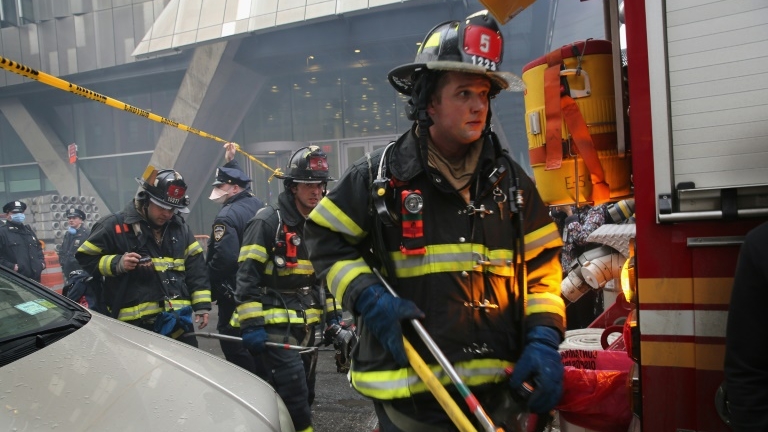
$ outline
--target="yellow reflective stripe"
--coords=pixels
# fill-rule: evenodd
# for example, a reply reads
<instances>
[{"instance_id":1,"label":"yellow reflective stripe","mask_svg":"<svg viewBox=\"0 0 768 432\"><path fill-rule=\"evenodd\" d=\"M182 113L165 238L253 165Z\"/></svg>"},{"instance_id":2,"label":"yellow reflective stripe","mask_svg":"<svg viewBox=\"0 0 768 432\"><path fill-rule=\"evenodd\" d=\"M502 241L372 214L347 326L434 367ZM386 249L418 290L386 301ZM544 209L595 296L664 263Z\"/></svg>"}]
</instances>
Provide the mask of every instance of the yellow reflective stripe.
<instances>
[{"instance_id":1,"label":"yellow reflective stripe","mask_svg":"<svg viewBox=\"0 0 768 432\"><path fill-rule=\"evenodd\" d=\"M357 244L368 234L351 219L329 198L325 196L309 215L309 219L321 226L344 235L351 244Z\"/></svg>"},{"instance_id":2,"label":"yellow reflective stripe","mask_svg":"<svg viewBox=\"0 0 768 432\"><path fill-rule=\"evenodd\" d=\"M211 290L200 290L192 293L192 304L205 303L211 303Z\"/></svg>"},{"instance_id":3,"label":"yellow reflective stripe","mask_svg":"<svg viewBox=\"0 0 768 432\"><path fill-rule=\"evenodd\" d=\"M165 310L169 310L171 308L175 309L179 309L185 306L191 306L191 302L189 300L177 299L172 299L164 302L164 306L170 306Z\"/></svg>"},{"instance_id":4,"label":"yellow reflective stripe","mask_svg":"<svg viewBox=\"0 0 768 432\"><path fill-rule=\"evenodd\" d=\"M285 267L281 269L278 269L277 276L294 275L311 275L315 273L312 265L309 260L301 260L300 258L297 262L297 266L293 267ZM265 266L265 274L270 275L273 273L275 267L274 263L271 259Z\"/></svg>"},{"instance_id":5,"label":"yellow reflective stripe","mask_svg":"<svg viewBox=\"0 0 768 432\"><path fill-rule=\"evenodd\" d=\"M326 298L326 303L325 308L326 312L328 312L341 311L342 309L339 303L334 301L334 299L330 298Z\"/></svg>"},{"instance_id":6,"label":"yellow reflective stripe","mask_svg":"<svg viewBox=\"0 0 768 432\"><path fill-rule=\"evenodd\" d=\"M229 322L229 325L234 328L240 328L239 318L239 314L235 311L234 311Z\"/></svg>"},{"instance_id":7,"label":"yellow reflective stripe","mask_svg":"<svg viewBox=\"0 0 768 432\"><path fill-rule=\"evenodd\" d=\"M118 255L104 255L99 259L98 268L100 273L104 276L115 276L111 269L111 264L114 259L120 259Z\"/></svg>"},{"instance_id":8,"label":"yellow reflective stripe","mask_svg":"<svg viewBox=\"0 0 768 432\"><path fill-rule=\"evenodd\" d=\"M203 252L203 250L201 246L198 241L194 241L193 243L189 245L185 251L185 257L195 256L196 255Z\"/></svg>"},{"instance_id":9,"label":"yellow reflective stripe","mask_svg":"<svg viewBox=\"0 0 768 432\"><path fill-rule=\"evenodd\" d=\"M326 278L329 288L336 299L342 300L344 293L352 280L362 274L372 274L372 270L362 258L354 260L346 260L338 261L332 265Z\"/></svg>"},{"instance_id":10,"label":"yellow reflective stripe","mask_svg":"<svg viewBox=\"0 0 768 432\"><path fill-rule=\"evenodd\" d=\"M556 226L554 223L550 223L541 228L525 235L524 239L526 256L534 257L540 254L545 249L563 246L562 239Z\"/></svg>"},{"instance_id":11,"label":"yellow reflective stripe","mask_svg":"<svg viewBox=\"0 0 768 432\"><path fill-rule=\"evenodd\" d=\"M525 311L526 316L537 313L551 313L564 316L565 306L564 302L559 294L547 293L530 293L527 297L527 304Z\"/></svg>"},{"instance_id":12,"label":"yellow reflective stripe","mask_svg":"<svg viewBox=\"0 0 768 432\"><path fill-rule=\"evenodd\" d=\"M263 316L262 304L257 302L249 302L241 304L237 308L237 315L244 320L257 318Z\"/></svg>"},{"instance_id":13,"label":"yellow reflective stripe","mask_svg":"<svg viewBox=\"0 0 768 432\"><path fill-rule=\"evenodd\" d=\"M362 394L376 399L389 400L397 398L406 398L418 393L424 393L429 390L411 367L388 371L376 371L364 372L352 370L350 374L352 383L356 390ZM478 359L456 363L454 367L464 383L469 387L485 384L503 382L508 380L505 369L514 365L513 363L498 359ZM439 365L429 365L429 367L436 376L442 385L447 386L451 384L451 380Z\"/></svg>"},{"instance_id":14,"label":"yellow reflective stripe","mask_svg":"<svg viewBox=\"0 0 768 432\"><path fill-rule=\"evenodd\" d=\"M241 247L238 259L239 264L247 259L251 259L256 261L262 263L266 262L269 256L266 250L263 246L256 244L249 245L245 245Z\"/></svg>"},{"instance_id":15,"label":"yellow reflective stripe","mask_svg":"<svg viewBox=\"0 0 768 432\"><path fill-rule=\"evenodd\" d=\"M305 310L303 314L299 314L299 311L292 310L288 310L281 308L271 308L263 311L262 315L264 319L265 324L284 324L289 322L292 324L314 324L320 322L322 311L314 308Z\"/></svg>"},{"instance_id":16,"label":"yellow reflective stripe","mask_svg":"<svg viewBox=\"0 0 768 432\"><path fill-rule=\"evenodd\" d=\"M88 255L100 255L102 252L102 250L89 241L84 241L78 249L78 252L81 252Z\"/></svg>"},{"instance_id":17,"label":"yellow reflective stripe","mask_svg":"<svg viewBox=\"0 0 768 432\"><path fill-rule=\"evenodd\" d=\"M163 309L158 302L146 302L132 307L128 307L120 309L117 319L121 321L132 321L140 318L144 316L149 316L161 313Z\"/></svg>"},{"instance_id":18,"label":"yellow reflective stripe","mask_svg":"<svg viewBox=\"0 0 768 432\"><path fill-rule=\"evenodd\" d=\"M188 245L188 246L185 251L185 257L195 256L196 255L204 251L199 243L200 242L195 241Z\"/></svg>"},{"instance_id":19,"label":"yellow reflective stripe","mask_svg":"<svg viewBox=\"0 0 768 432\"><path fill-rule=\"evenodd\" d=\"M152 260L155 270L159 272L164 272L168 270L181 271L185 271L185 260L180 258L176 259L171 257L162 257L154 258L153 256Z\"/></svg>"},{"instance_id":20,"label":"yellow reflective stripe","mask_svg":"<svg viewBox=\"0 0 768 432\"><path fill-rule=\"evenodd\" d=\"M424 44L425 45L419 48L421 52L424 48L435 47L439 46L440 42L440 36L441 32L434 32Z\"/></svg>"},{"instance_id":21,"label":"yellow reflective stripe","mask_svg":"<svg viewBox=\"0 0 768 432\"><path fill-rule=\"evenodd\" d=\"M505 249L490 250L482 244L460 243L462 244L452 244L430 245L426 247L426 255L406 255L399 252L391 252L390 256L395 267L395 271L398 278L416 277L434 273L468 271L489 272L502 276L509 277L513 275L512 257L513 251ZM478 260L491 262L489 265L478 265Z\"/></svg>"}]
</instances>

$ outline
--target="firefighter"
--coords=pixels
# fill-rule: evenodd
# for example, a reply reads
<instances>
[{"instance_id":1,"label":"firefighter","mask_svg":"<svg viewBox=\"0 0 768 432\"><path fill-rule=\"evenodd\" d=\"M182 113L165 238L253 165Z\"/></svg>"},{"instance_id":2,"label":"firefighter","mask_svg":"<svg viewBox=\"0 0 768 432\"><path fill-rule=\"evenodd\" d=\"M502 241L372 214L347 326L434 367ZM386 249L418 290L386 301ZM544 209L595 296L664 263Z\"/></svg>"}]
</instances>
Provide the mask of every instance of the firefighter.
<instances>
[{"instance_id":1,"label":"firefighter","mask_svg":"<svg viewBox=\"0 0 768 432\"><path fill-rule=\"evenodd\" d=\"M82 269L75 258L75 254L80 245L87 239L90 234L90 230L84 225L85 213L81 210L74 208L67 209L66 215L69 226L67 231L64 236L59 254L59 259L63 273L68 282L72 272Z\"/></svg>"},{"instance_id":2,"label":"firefighter","mask_svg":"<svg viewBox=\"0 0 768 432\"><path fill-rule=\"evenodd\" d=\"M200 329L207 326L211 300L207 273L202 248L179 213L188 213L189 198L186 194L187 185L179 173L171 169L157 169L150 165L137 181L141 186L134 199L129 202L123 210L101 219L94 225L91 235L77 250L76 259L89 274L103 276L103 290L105 306L113 318L171 337L196 347L197 341L193 334L192 313Z\"/></svg>"},{"instance_id":3,"label":"firefighter","mask_svg":"<svg viewBox=\"0 0 768 432\"><path fill-rule=\"evenodd\" d=\"M527 401L531 412L547 413L561 397L563 368L558 350L565 327L564 305L560 295L560 253L562 240L529 176L505 154L490 127L490 101L516 77L499 71L503 45L498 25L485 10L463 20L441 23L428 33L413 62L390 71L389 81L397 91L409 97L408 117L414 121L412 128L393 143L354 163L310 215L306 229L311 262L337 299L359 319L360 340L352 358L351 383L362 395L373 398L381 432L402 431L454 430L449 418L408 363L401 337L406 336L423 360L434 359L407 320L418 318L449 361L497 424L508 423L514 410L505 408L525 382L534 387ZM439 374L467 417L473 418L461 395ZM390 294L369 267L378 267L399 296ZM504 369L515 366L510 378ZM431 366L436 372L440 368L433 360Z\"/></svg>"},{"instance_id":4,"label":"firefighter","mask_svg":"<svg viewBox=\"0 0 768 432\"><path fill-rule=\"evenodd\" d=\"M341 317L340 308L324 287L319 282L309 261L304 235L305 219L325 193L327 181L334 181L329 174L326 154L317 146L302 147L291 156L285 174L278 175L284 182L284 191L279 194L277 204L265 207L248 224L240 253L236 295L237 315L245 347L255 355L262 354L270 374L269 380L286 405L297 431L312 431L310 407L314 398L314 371L311 365L311 359L294 351L279 349L264 350L266 341L306 346L314 344L315 326L324 322L330 330L339 324ZM342 330L335 338L344 339L346 330Z\"/></svg>"},{"instance_id":5,"label":"firefighter","mask_svg":"<svg viewBox=\"0 0 768 432\"><path fill-rule=\"evenodd\" d=\"M218 318L217 329L219 333L231 336L239 336L239 329L234 329L229 323L235 310L234 295L238 265L238 258L246 225L256 212L264 206L263 202L253 195L250 185L252 181L240 168L238 163L234 158L236 150L236 143L224 143L226 164L217 169L212 191L208 199L223 205L212 224L212 231L208 241L206 262L212 291L218 306ZM241 342L220 339L221 348L227 360L261 377L266 377L266 372L260 362L245 349Z\"/></svg>"},{"instance_id":6,"label":"firefighter","mask_svg":"<svg viewBox=\"0 0 768 432\"><path fill-rule=\"evenodd\" d=\"M45 262L42 247L35 233L29 225L24 224L27 205L20 201L11 201L2 206L5 214L6 223L0 226L0 264L24 276L34 280L40 282L42 271L45 267Z\"/></svg>"},{"instance_id":7,"label":"firefighter","mask_svg":"<svg viewBox=\"0 0 768 432\"><path fill-rule=\"evenodd\" d=\"M727 319L724 368L726 403L730 428L736 432L768 431L768 329L760 320L768 300L768 271L765 266L768 261L768 221L747 232L739 253L734 278Z\"/></svg>"}]
</instances>

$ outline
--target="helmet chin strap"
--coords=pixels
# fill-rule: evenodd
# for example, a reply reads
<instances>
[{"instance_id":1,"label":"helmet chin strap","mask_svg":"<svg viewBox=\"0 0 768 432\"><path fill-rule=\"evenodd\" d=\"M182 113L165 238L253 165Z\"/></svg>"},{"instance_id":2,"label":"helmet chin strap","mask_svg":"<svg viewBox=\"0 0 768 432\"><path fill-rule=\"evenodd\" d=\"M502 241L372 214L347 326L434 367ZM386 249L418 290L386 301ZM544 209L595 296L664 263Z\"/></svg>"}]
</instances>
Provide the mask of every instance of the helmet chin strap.
<instances>
[{"instance_id":1,"label":"helmet chin strap","mask_svg":"<svg viewBox=\"0 0 768 432\"><path fill-rule=\"evenodd\" d=\"M488 109L486 121L486 124L482 132L482 136L485 137L492 133L492 129L491 120L492 116L491 103L491 99L493 98L489 98L488 105Z\"/></svg>"},{"instance_id":2,"label":"helmet chin strap","mask_svg":"<svg viewBox=\"0 0 768 432\"><path fill-rule=\"evenodd\" d=\"M411 97L408 102L407 113L408 118L416 121L417 127L418 139L423 168L427 170L429 129L434 123L427 112L429 101L436 87L440 74L427 70L420 73L418 77L414 80L414 84Z\"/></svg>"}]
</instances>

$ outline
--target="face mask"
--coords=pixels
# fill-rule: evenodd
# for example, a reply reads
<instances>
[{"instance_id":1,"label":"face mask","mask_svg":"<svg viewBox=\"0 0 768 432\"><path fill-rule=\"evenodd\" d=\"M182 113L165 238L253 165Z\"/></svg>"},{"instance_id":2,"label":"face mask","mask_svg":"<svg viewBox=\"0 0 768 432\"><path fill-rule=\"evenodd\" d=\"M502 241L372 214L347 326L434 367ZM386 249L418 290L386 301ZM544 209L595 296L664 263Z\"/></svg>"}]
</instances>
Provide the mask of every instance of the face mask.
<instances>
[{"instance_id":1,"label":"face mask","mask_svg":"<svg viewBox=\"0 0 768 432\"><path fill-rule=\"evenodd\" d=\"M23 213L15 213L11 215L11 220L14 222L21 224L23 224L25 220L25 214Z\"/></svg>"},{"instance_id":2,"label":"face mask","mask_svg":"<svg viewBox=\"0 0 768 432\"><path fill-rule=\"evenodd\" d=\"M209 197L210 200L216 203L220 204L224 204L228 198L228 192L220 188L214 188L211 193Z\"/></svg>"},{"instance_id":3,"label":"face mask","mask_svg":"<svg viewBox=\"0 0 768 432\"><path fill-rule=\"evenodd\" d=\"M68 230L69 233L73 235L77 233L77 230L73 227L69 227Z\"/></svg>"}]
</instances>

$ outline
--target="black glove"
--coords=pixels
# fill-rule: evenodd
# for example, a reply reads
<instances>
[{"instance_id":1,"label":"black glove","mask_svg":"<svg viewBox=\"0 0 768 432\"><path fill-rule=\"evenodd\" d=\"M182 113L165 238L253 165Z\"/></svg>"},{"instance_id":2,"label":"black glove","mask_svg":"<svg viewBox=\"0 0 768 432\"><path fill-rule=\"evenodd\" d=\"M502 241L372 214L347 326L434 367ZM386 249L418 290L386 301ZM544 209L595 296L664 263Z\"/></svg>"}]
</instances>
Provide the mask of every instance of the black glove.
<instances>
[{"instance_id":1,"label":"black glove","mask_svg":"<svg viewBox=\"0 0 768 432\"><path fill-rule=\"evenodd\" d=\"M340 333L344 331L342 325L336 320L331 320L325 330L323 336L323 344L326 346L333 344L335 342L336 338Z\"/></svg>"},{"instance_id":2,"label":"black glove","mask_svg":"<svg viewBox=\"0 0 768 432\"><path fill-rule=\"evenodd\" d=\"M342 373L346 373L349 371L351 364L351 353L355 346L358 340L358 338L355 331L356 329L354 325L349 326L343 325L337 325L329 327L326 331L326 334L333 330L333 344L335 351L335 360L337 368L337 372Z\"/></svg>"}]
</instances>

